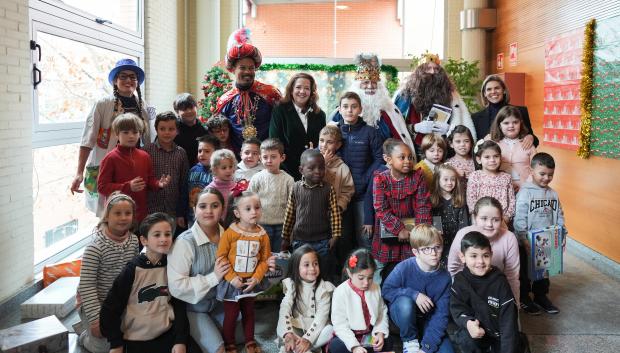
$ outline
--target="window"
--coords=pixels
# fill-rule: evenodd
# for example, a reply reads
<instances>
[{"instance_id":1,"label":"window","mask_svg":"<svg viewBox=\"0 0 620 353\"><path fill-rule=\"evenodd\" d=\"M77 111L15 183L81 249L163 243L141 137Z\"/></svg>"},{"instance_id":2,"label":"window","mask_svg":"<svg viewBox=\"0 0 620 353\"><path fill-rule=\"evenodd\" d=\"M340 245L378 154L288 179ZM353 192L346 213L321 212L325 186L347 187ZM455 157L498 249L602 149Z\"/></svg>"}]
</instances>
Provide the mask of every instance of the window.
<instances>
[{"instance_id":1,"label":"window","mask_svg":"<svg viewBox=\"0 0 620 353\"><path fill-rule=\"evenodd\" d=\"M33 191L34 205L33 214L35 249L35 265L43 262L84 239L98 222L97 217L85 207L83 194L70 195L69 186L75 174L80 141L86 117L97 99L112 93L112 88L108 82L108 72L120 58L131 58L143 64L144 44L142 29L143 5L142 0L77 1L31 0L30 21L32 41L36 46L31 55L33 66L38 71L35 76L40 82L33 90Z\"/></svg>"}]
</instances>

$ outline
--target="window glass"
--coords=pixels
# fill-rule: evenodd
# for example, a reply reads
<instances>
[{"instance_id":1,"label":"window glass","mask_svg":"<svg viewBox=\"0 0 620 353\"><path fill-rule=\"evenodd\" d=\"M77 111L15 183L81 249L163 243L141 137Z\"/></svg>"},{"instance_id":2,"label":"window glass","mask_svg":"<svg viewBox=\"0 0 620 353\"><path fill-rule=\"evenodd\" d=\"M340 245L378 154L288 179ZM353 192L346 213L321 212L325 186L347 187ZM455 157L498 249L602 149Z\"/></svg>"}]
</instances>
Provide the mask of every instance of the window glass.
<instances>
[{"instance_id":1,"label":"window glass","mask_svg":"<svg viewBox=\"0 0 620 353\"><path fill-rule=\"evenodd\" d=\"M140 28L139 13L139 0L108 0L104 1L98 0L61 0L65 4L79 9L91 14L100 19L106 20L112 23L128 29L134 31L138 32Z\"/></svg>"}]
</instances>

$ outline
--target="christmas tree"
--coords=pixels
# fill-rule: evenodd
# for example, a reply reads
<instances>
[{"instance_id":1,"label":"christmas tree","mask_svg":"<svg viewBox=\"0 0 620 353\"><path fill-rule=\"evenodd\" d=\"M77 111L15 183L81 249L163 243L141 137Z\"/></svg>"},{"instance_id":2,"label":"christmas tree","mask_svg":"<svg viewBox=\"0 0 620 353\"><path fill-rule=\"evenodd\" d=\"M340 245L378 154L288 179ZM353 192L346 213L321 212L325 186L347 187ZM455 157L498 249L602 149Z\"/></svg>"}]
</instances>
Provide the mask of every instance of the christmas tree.
<instances>
[{"instance_id":1,"label":"christmas tree","mask_svg":"<svg viewBox=\"0 0 620 353\"><path fill-rule=\"evenodd\" d=\"M232 81L226 71L219 66L215 65L205 74L202 89L204 93L204 98L199 103L199 109L198 113L199 119L203 124L212 116L215 111L218 98L232 87Z\"/></svg>"}]
</instances>

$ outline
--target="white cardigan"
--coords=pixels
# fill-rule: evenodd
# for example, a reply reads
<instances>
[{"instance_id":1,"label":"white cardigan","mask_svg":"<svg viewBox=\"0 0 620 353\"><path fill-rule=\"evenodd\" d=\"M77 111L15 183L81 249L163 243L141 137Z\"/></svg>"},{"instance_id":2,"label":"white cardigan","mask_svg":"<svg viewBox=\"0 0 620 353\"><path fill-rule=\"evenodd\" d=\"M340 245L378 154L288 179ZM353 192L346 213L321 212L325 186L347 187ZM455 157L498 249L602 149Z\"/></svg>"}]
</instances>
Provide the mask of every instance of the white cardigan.
<instances>
[{"instance_id":1,"label":"white cardigan","mask_svg":"<svg viewBox=\"0 0 620 353\"><path fill-rule=\"evenodd\" d=\"M333 284L327 281L321 281L314 292L313 284L307 283L303 283L300 300L297 304L295 312L292 309L296 294L295 285L292 279L288 278L282 280L284 296L280 306L279 317L277 327L277 336L283 338L286 333L293 332L293 328L300 329L305 332L302 338L306 339L314 345L320 333L328 323L330 314L332 294L335 288Z\"/></svg>"},{"instance_id":2,"label":"white cardigan","mask_svg":"<svg viewBox=\"0 0 620 353\"><path fill-rule=\"evenodd\" d=\"M346 280L335 289L332 299L332 311L331 315L332 323L336 336L341 339L349 351L354 347L360 345L355 336L352 330L362 330L366 329L361 300L360 296L354 292ZM372 283L370 289L365 292L365 297L371 318L370 323L373 327L372 334L379 333L383 333L386 338L389 332L387 309L382 297L380 288L376 283Z\"/></svg>"}]
</instances>

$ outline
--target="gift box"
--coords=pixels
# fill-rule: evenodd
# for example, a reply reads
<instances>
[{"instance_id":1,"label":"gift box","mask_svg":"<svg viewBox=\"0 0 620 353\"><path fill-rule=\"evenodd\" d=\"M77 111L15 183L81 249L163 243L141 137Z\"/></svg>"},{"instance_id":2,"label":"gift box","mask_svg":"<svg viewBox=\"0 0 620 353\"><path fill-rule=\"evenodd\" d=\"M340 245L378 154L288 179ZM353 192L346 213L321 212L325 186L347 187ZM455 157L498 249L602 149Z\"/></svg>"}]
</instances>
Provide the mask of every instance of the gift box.
<instances>
[{"instance_id":1,"label":"gift box","mask_svg":"<svg viewBox=\"0 0 620 353\"><path fill-rule=\"evenodd\" d=\"M54 282L20 305L22 319L27 318L40 318L52 315L63 318L73 311L77 305L76 300L77 289L79 284L79 277L63 277Z\"/></svg>"},{"instance_id":2,"label":"gift box","mask_svg":"<svg viewBox=\"0 0 620 353\"><path fill-rule=\"evenodd\" d=\"M0 330L0 351L4 353L19 353L30 352L34 353L43 352L51 353L62 352L68 352L68 331L58 319L54 316L49 316L44 318L2 330Z\"/></svg>"},{"instance_id":3,"label":"gift box","mask_svg":"<svg viewBox=\"0 0 620 353\"><path fill-rule=\"evenodd\" d=\"M563 242L565 231L563 227L555 225L550 227L538 230L533 230L528 232L528 239L531 245L530 250L528 267L530 279L534 281L553 276L558 275L563 273Z\"/></svg>"}]
</instances>

